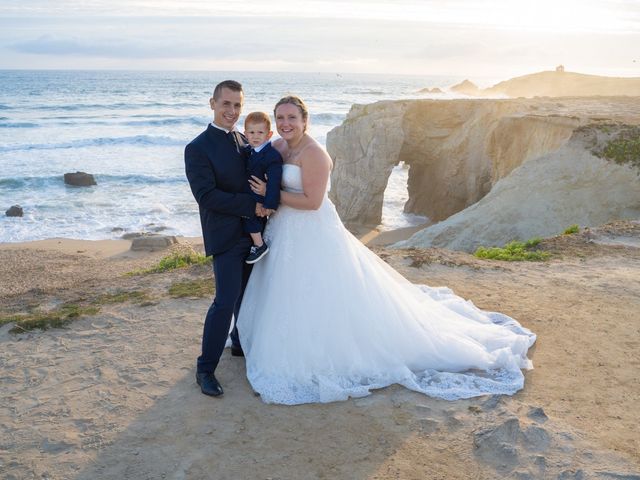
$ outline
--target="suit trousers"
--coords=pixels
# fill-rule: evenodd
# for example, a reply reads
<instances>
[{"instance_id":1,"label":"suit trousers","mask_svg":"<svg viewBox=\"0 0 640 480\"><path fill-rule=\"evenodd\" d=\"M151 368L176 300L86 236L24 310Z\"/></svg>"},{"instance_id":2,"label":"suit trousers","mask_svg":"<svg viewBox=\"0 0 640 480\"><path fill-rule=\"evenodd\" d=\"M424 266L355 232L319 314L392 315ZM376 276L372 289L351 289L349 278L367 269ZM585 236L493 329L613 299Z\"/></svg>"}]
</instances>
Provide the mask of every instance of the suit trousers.
<instances>
[{"instance_id":1,"label":"suit trousers","mask_svg":"<svg viewBox=\"0 0 640 480\"><path fill-rule=\"evenodd\" d=\"M244 263L252 243L249 237L242 237L236 245L227 251L214 255L213 270L216 290L214 300L209 308L205 318L202 342L202 352L197 361L197 372L214 372L224 349L229 332L232 318L235 314L236 323L245 287L248 281L252 266ZM231 337L233 346L240 346L237 328L235 325Z\"/></svg>"}]
</instances>

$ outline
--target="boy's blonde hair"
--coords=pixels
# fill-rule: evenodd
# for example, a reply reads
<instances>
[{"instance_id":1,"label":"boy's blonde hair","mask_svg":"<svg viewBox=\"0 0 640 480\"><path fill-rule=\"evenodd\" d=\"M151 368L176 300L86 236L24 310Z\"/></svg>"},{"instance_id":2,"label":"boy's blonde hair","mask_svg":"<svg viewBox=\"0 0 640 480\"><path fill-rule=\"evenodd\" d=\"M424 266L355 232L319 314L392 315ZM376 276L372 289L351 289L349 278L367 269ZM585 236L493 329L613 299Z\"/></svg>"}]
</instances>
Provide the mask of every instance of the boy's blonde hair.
<instances>
[{"instance_id":1,"label":"boy's blonde hair","mask_svg":"<svg viewBox=\"0 0 640 480\"><path fill-rule=\"evenodd\" d=\"M246 116L244 124L246 129L248 124L266 124L268 130L271 131L271 122L270 118L268 114L264 112L251 112Z\"/></svg>"}]
</instances>

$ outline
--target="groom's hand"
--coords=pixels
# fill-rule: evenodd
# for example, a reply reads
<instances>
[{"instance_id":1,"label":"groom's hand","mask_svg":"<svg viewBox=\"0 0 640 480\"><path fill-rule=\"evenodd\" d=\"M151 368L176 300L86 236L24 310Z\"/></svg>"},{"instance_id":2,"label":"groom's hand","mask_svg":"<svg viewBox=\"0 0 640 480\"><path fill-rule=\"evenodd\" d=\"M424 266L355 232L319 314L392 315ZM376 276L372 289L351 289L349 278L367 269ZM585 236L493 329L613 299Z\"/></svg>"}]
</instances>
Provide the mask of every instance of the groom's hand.
<instances>
[{"instance_id":1,"label":"groom's hand","mask_svg":"<svg viewBox=\"0 0 640 480\"><path fill-rule=\"evenodd\" d=\"M266 182L262 181L261 179L257 177L252 175L250 179L248 180L252 191L257 194L263 196L266 194Z\"/></svg>"}]
</instances>

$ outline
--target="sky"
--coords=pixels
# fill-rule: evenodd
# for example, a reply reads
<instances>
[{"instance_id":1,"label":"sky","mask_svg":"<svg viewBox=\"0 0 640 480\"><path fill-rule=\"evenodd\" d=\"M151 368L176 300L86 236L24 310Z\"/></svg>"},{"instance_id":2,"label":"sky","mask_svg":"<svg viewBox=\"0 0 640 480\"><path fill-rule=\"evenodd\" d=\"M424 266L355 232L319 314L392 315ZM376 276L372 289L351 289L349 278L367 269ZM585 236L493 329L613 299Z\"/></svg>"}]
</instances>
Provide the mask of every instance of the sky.
<instances>
[{"instance_id":1,"label":"sky","mask_svg":"<svg viewBox=\"0 0 640 480\"><path fill-rule=\"evenodd\" d=\"M567 71L604 75L640 77L640 0L486 0L353 0L349 1L327 0L224 0L0 0L0 69L100 69L270 71L403 74L506 78L555 68L561 63Z\"/></svg>"}]
</instances>

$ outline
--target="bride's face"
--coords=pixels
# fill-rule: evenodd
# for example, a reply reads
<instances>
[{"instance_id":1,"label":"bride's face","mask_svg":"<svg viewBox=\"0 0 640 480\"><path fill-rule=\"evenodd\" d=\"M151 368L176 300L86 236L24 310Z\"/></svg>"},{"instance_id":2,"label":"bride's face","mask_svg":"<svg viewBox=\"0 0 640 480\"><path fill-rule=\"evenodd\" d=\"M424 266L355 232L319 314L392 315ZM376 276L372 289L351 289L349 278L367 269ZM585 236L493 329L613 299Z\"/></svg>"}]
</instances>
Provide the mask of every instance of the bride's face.
<instances>
[{"instance_id":1,"label":"bride's face","mask_svg":"<svg viewBox=\"0 0 640 480\"><path fill-rule=\"evenodd\" d=\"M305 131L306 123L303 119L302 114L298 107L292 104L285 104L278 106L275 113L276 127L279 134L285 141L291 141L301 137Z\"/></svg>"}]
</instances>

